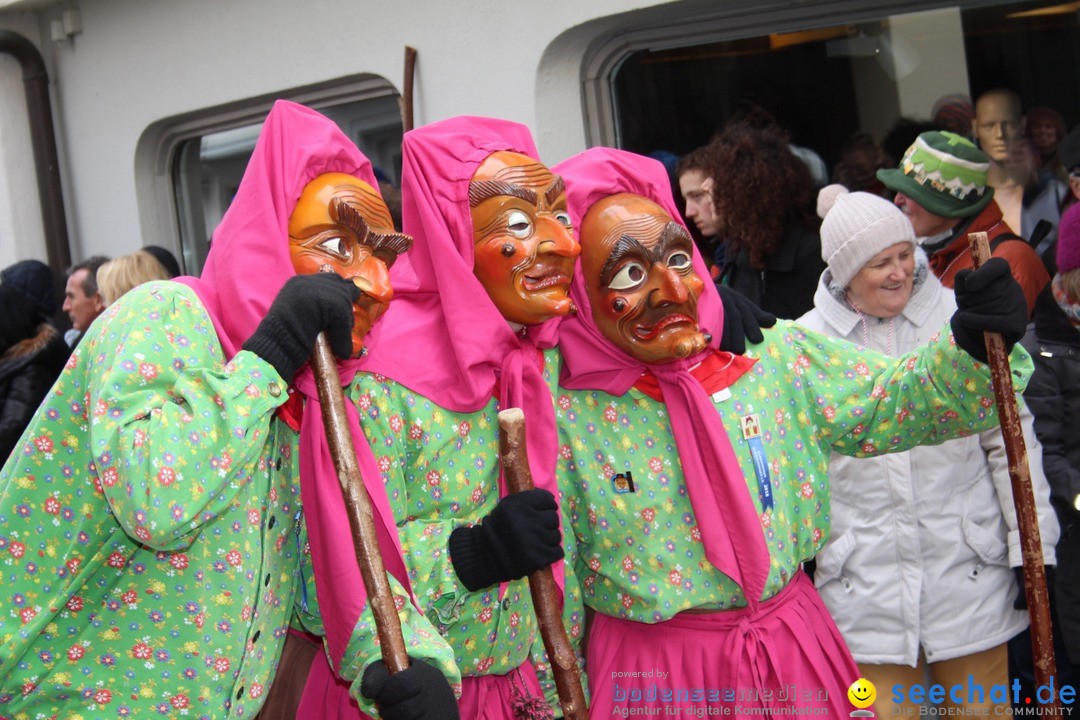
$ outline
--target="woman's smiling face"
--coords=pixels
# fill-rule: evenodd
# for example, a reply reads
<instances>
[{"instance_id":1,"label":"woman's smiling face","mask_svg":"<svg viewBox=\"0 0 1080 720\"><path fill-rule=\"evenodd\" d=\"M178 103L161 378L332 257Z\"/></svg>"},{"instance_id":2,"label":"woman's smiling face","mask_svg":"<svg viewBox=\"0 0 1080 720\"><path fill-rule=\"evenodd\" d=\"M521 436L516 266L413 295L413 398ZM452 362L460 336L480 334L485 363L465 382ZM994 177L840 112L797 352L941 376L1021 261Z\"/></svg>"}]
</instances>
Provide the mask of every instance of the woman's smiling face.
<instances>
[{"instance_id":1,"label":"woman's smiling face","mask_svg":"<svg viewBox=\"0 0 1080 720\"><path fill-rule=\"evenodd\" d=\"M890 318L900 314L912 295L915 264L915 248L910 242L899 242L887 248L871 258L852 279L848 287L847 298L852 306L873 317Z\"/></svg>"}]
</instances>

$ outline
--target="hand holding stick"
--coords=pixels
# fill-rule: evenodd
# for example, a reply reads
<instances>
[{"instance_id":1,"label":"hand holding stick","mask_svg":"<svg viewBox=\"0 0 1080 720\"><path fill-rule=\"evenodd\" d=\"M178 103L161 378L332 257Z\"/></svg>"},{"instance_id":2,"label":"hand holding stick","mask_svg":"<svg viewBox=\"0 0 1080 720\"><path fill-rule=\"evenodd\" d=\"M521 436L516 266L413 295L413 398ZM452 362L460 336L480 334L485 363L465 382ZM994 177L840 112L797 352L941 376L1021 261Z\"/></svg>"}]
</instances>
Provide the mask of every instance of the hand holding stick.
<instances>
[{"instance_id":1,"label":"hand holding stick","mask_svg":"<svg viewBox=\"0 0 1080 720\"><path fill-rule=\"evenodd\" d=\"M985 332L985 341L998 413L1007 456L1020 537L1023 562L1024 585L1031 622L1035 677L1037 685L1051 685L1056 674L1049 601L1039 527L1032 488L1026 447L1024 441L1008 358L1003 339L999 333ZM968 235L976 270L991 257L986 232L977 232ZM1060 716L1061 711L1056 694L1049 706L1054 714Z\"/></svg>"},{"instance_id":2,"label":"hand holding stick","mask_svg":"<svg viewBox=\"0 0 1080 720\"><path fill-rule=\"evenodd\" d=\"M361 476L346 413L344 396L334 356L325 333L319 333L311 361L321 405L329 447L342 489L352 531L355 553L373 615L384 661L391 676L404 670L410 665L406 651L399 618L379 548L371 503Z\"/></svg>"},{"instance_id":3,"label":"hand holding stick","mask_svg":"<svg viewBox=\"0 0 1080 720\"><path fill-rule=\"evenodd\" d=\"M529 573L530 591L542 638L550 662L565 720L586 720L588 713L575 654L562 623L558 589L550 566ZM518 408L510 408L499 412L498 421L500 432L500 459L510 493L533 489L533 483L527 457L524 413Z\"/></svg>"}]
</instances>

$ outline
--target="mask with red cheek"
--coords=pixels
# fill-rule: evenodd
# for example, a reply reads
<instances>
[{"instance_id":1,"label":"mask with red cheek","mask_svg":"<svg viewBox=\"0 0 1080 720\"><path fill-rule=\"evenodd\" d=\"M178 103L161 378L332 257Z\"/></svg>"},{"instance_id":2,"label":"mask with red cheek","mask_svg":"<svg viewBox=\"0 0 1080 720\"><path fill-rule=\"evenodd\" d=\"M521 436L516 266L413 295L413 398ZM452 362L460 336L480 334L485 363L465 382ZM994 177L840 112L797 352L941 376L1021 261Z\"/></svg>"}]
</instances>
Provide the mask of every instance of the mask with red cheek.
<instances>
[{"instance_id":1,"label":"mask with red cheek","mask_svg":"<svg viewBox=\"0 0 1080 720\"><path fill-rule=\"evenodd\" d=\"M699 329L697 322L697 303L705 284L693 267L693 242L689 234L658 205L641 196L621 193L601 199L589 209L582 222L582 270L594 321L602 335L629 355L646 364L670 363L705 350L709 337Z\"/></svg>"},{"instance_id":2,"label":"mask with red cheek","mask_svg":"<svg viewBox=\"0 0 1080 720\"><path fill-rule=\"evenodd\" d=\"M569 312L572 305L568 293L576 258L581 248L573 238L562 179L530 157L510 152L496 152L487 158L474 173L469 190L474 246L474 274L505 319L516 325L534 325Z\"/></svg>"}]
</instances>

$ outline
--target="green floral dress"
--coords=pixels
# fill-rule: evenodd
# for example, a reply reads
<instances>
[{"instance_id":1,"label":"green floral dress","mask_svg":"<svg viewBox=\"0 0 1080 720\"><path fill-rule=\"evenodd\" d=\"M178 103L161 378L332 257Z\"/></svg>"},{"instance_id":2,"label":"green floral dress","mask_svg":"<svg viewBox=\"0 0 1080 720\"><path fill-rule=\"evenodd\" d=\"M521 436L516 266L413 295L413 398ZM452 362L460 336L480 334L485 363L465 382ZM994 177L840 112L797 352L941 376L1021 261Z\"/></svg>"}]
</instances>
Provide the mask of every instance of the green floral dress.
<instances>
[{"instance_id":1,"label":"green floral dress","mask_svg":"<svg viewBox=\"0 0 1080 720\"><path fill-rule=\"evenodd\" d=\"M771 561L762 601L780 592L803 562L813 557L827 539L830 525L828 462L831 451L862 457L977 433L998 423L987 369L954 346L948 333L902 358L889 358L801 328L792 322L782 322L758 345L749 347L747 354L758 362L731 387L712 395L752 496ZM555 400L560 436L560 480L578 546L577 570L587 606L603 614L644 623L660 623L689 608L722 609L746 606L741 589L707 561L664 404L633 388L620 398L597 391L560 391ZM760 433L767 474L757 471L743 426L750 417ZM1012 356L1017 391L1024 387L1031 371L1031 359L1018 345ZM620 477L631 474L633 491ZM771 494L769 508L761 499ZM764 494L763 481L772 491Z\"/></svg>"},{"instance_id":2,"label":"green floral dress","mask_svg":"<svg viewBox=\"0 0 1080 720\"><path fill-rule=\"evenodd\" d=\"M361 374L354 380L351 397L360 410L362 426L374 452L398 526L413 592L425 614L453 650L461 676L506 674L535 656L538 676L549 702L557 704L536 621L526 578L471 593L459 582L447 549L450 534L457 526L474 524L490 513L499 499L498 404L494 398L478 412L459 413L446 410L392 380L379 375ZM574 645L580 641L585 627L580 591L573 574L573 554L566 561L563 621ZM559 366L557 351L545 351L545 375L554 394ZM371 647L375 638L367 638L366 644Z\"/></svg>"},{"instance_id":3,"label":"green floral dress","mask_svg":"<svg viewBox=\"0 0 1080 720\"><path fill-rule=\"evenodd\" d=\"M0 474L0 717L20 720L131 717L196 718L252 717L261 705L275 671L294 602L307 620L317 625L317 604L309 563L303 571L299 560L307 549L298 485L298 435L273 413L288 397L277 371L257 356L242 350L227 364L213 326L193 290L177 283L153 283L126 294L92 325ZM452 653L420 614L403 602L400 612L412 654L434 660L454 679ZM357 635L366 634L371 612L363 613Z\"/></svg>"}]
</instances>

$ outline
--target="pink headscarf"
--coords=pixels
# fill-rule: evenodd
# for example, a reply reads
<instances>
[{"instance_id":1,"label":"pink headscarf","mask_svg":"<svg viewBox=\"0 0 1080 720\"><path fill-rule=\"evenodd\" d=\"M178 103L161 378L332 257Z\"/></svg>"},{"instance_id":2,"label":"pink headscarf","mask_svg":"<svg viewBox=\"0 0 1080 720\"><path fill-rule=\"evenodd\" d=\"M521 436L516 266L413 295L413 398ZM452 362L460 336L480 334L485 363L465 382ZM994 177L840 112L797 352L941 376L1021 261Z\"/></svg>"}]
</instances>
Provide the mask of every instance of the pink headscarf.
<instances>
[{"instance_id":1,"label":"pink headscarf","mask_svg":"<svg viewBox=\"0 0 1080 720\"><path fill-rule=\"evenodd\" d=\"M350 173L378 189L370 163L332 121L312 110L290 102L277 101L267 117L233 202L216 230L201 278L187 277L177 279L195 290L210 316L226 356L231 360L257 327L285 282L295 274L289 250L288 222L303 189L315 177L330 172ZM300 431L300 483L322 616L333 661L339 662L367 598L358 567L351 556L352 536L340 487L327 443L319 401L310 367L306 366L296 377L295 386L307 398ZM394 521L373 455L359 427L357 410L346 402L348 419L365 484L372 501L382 554L388 570L403 583L407 581ZM356 371L356 359L337 363L343 385L349 385Z\"/></svg>"},{"instance_id":2,"label":"pink headscarf","mask_svg":"<svg viewBox=\"0 0 1080 720\"><path fill-rule=\"evenodd\" d=\"M413 250L394 264L390 274L395 296L386 314L370 334L370 353L362 362L361 369L387 376L442 407L455 412L476 412L497 395L501 408L520 407L525 415L529 464L535 486L557 494L555 476L557 440L552 397L540 369L537 350L555 345L558 319L525 328L524 333L516 335L473 273L473 230L468 195L470 180L481 163L494 152L513 151L536 159L538 155L527 127L516 123L481 117L458 117L421 127L406 133L403 144L403 230L415 238ZM552 566L558 583L562 587L562 562ZM500 489L506 494L505 479L500 471Z\"/></svg>"},{"instance_id":3,"label":"pink headscarf","mask_svg":"<svg viewBox=\"0 0 1080 720\"><path fill-rule=\"evenodd\" d=\"M751 608L759 602L768 575L769 559L757 513L738 462L712 400L690 370L718 347L723 321L722 306L703 259L695 247L693 260L696 273L707 281L698 302L699 326L713 336L708 350L693 357L671 363L647 365L631 357L605 338L594 323L579 259L570 291L579 312L561 322L559 344L564 360L561 385L569 389L596 389L618 396L625 394L646 369L658 379L670 419L691 501L708 560L742 587ZM676 222L682 223L665 169L658 161L611 148L592 148L553 167L566 181L568 208L577 229L589 208L604 197L623 192L646 197L661 206Z\"/></svg>"}]
</instances>

